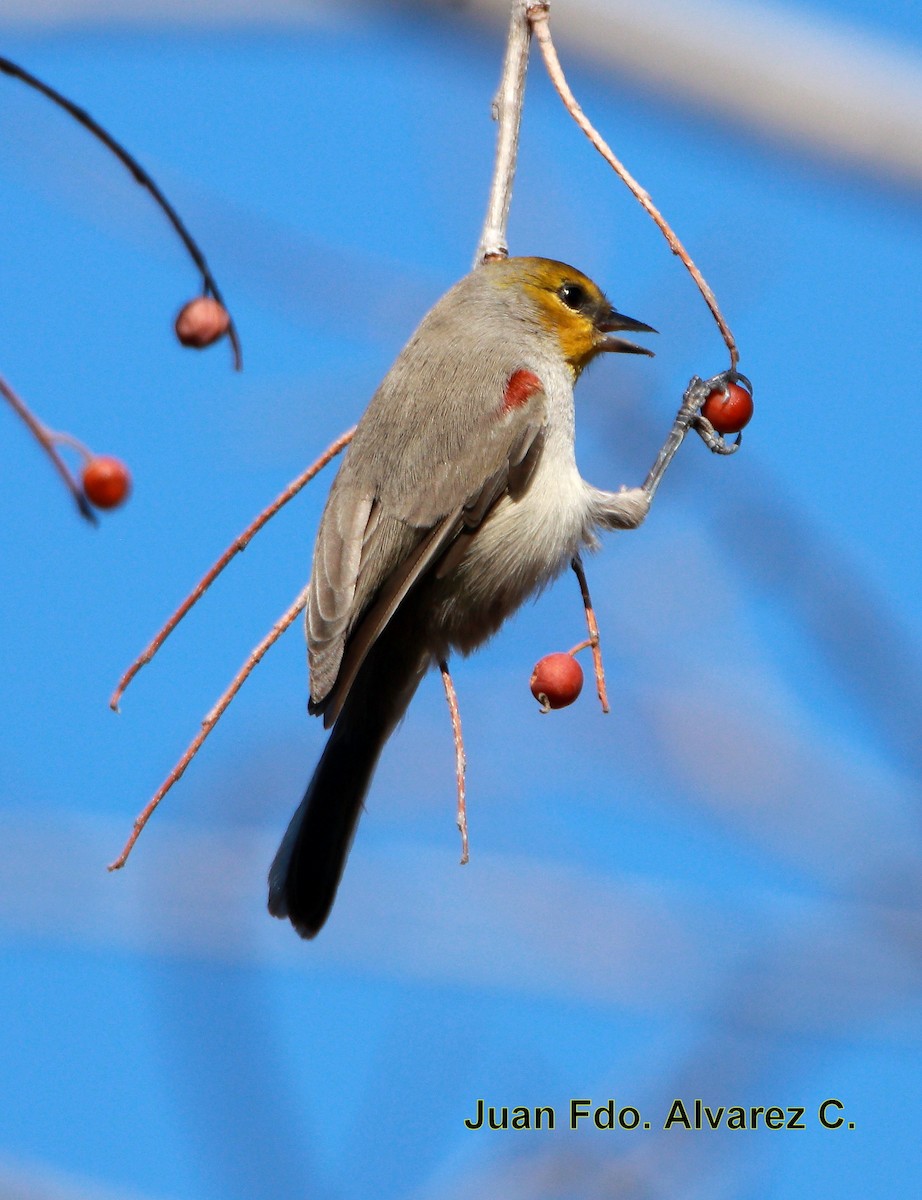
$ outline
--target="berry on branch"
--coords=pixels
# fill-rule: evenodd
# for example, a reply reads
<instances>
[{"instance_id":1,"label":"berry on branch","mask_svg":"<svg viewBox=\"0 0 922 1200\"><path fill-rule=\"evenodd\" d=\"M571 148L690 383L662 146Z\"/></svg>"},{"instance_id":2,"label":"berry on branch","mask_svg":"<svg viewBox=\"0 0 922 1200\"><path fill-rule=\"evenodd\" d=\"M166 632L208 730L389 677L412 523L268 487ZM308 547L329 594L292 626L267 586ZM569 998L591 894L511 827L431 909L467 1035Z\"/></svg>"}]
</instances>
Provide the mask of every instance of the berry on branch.
<instances>
[{"instance_id":1,"label":"berry on branch","mask_svg":"<svg viewBox=\"0 0 922 1200\"><path fill-rule=\"evenodd\" d=\"M131 476L125 464L115 457L107 456L95 456L88 459L82 470L81 480L85 496L96 508L109 509L117 507L124 503L131 491Z\"/></svg>"},{"instance_id":2,"label":"berry on branch","mask_svg":"<svg viewBox=\"0 0 922 1200\"><path fill-rule=\"evenodd\" d=\"M754 409L752 397L747 389L735 383L728 383L724 389L718 389L710 393L701 408L701 415L709 421L718 434L738 434L751 420Z\"/></svg>"},{"instance_id":3,"label":"berry on branch","mask_svg":"<svg viewBox=\"0 0 922 1200\"><path fill-rule=\"evenodd\" d=\"M563 708L573 703L579 696L583 683L583 672L580 665L572 654L564 652L556 652L543 657L535 666L530 679L530 689L544 710Z\"/></svg>"},{"instance_id":4,"label":"berry on branch","mask_svg":"<svg viewBox=\"0 0 922 1200\"><path fill-rule=\"evenodd\" d=\"M201 349L211 345L227 333L230 323L230 317L226 310L217 300L210 296L199 296L186 304L179 313L175 322L175 330L178 340L186 347Z\"/></svg>"}]
</instances>

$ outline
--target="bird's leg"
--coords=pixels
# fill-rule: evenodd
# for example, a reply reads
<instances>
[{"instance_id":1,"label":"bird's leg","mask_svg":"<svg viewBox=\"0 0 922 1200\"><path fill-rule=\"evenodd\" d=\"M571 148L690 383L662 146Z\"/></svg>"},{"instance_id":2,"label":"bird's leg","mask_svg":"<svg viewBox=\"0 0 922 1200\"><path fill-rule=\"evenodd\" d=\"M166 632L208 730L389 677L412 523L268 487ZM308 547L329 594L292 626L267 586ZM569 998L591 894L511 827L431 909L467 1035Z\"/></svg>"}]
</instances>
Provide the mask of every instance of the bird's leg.
<instances>
[{"instance_id":1,"label":"bird's leg","mask_svg":"<svg viewBox=\"0 0 922 1200\"><path fill-rule=\"evenodd\" d=\"M706 380L693 376L685 392L672 428L641 489L652 499L668 467L689 429L694 427L712 452L726 454L734 453L740 443L740 439L728 446L699 411L703 403L712 392L725 389L730 382L742 381L751 391L751 384L747 378L735 370L729 370Z\"/></svg>"},{"instance_id":2,"label":"bird's leg","mask_svg":"<svg viewBox=\"0 0 922 1200\"><path fill-rule=\"evenodd\" d=\"M729 382L742 381L751 391L751 385L746 377L734 370L729 370L706 380L692 376L671 429L642 487L624 487L617 493L595 490L593 514L596 524L609 529L633 529L642 524L648 513L654 496L668 467L689 430L693 428L713 452L725 455L735 453L742 438L738 435L734 443L728 445L700 412L701 406L712 392L725 389Z\"/></svg>"},{"instance_id":3,"label":"bird's leg","mask_svg":"<svg viewBox=\"0 0 922 1200\"><path fill-rule=\"evenodd\" d=\"M645 487L623 487L617 492L606 492L595 488L593 498L593 516L596 523L603 528L628 530L638 528L647 516L652 498L652 493L648 493Z\"/></svg>"},{"instance_id":4,"label":"bird's leg","mask_svg":"<svg viewBox=\"0 0 922 1200\"><path fill-rule=\"evenodd\" d=\"M439 659L439 666L450 714L455 748L457 796L457 824L461 837L462 850L460 862L463 866L469 861L467 817L466 812L466 788L465 784L466 762L458 701L446 659Z\"/></svg>"},{"instance_id":5,"label":"bird's leg","mask_svg":"<svg viewBox=\"0 0 922 1200\"><path fill-rule=\"evenodd\" d=\"M711 389L697 376L693 376L685 392L671 431L667 437L641 489L649 496L651 501L667 469L679 447L682 443L696 415Z\"/></svg>"},{"instance_id":6,"label":"bird's leg","mask_svg":"<svg viewBox=\"0 0 922 1200\"><path fill-rule=\"evenodd\" d=\"M729 455L736 452L741 443L741 434L737 435L736 440L730 444L725 442L723 436L716 431L708 419L699 412L693 418L692 425L711 451L723 455ZM701 403L713 392L719 391L726 397L729 384L741 382L751 394L753 390L751 382L748 377L735 370L728 370L704 382L694 377L688 388L697 382L703 395Z\"/></svg>"}]
</instances>

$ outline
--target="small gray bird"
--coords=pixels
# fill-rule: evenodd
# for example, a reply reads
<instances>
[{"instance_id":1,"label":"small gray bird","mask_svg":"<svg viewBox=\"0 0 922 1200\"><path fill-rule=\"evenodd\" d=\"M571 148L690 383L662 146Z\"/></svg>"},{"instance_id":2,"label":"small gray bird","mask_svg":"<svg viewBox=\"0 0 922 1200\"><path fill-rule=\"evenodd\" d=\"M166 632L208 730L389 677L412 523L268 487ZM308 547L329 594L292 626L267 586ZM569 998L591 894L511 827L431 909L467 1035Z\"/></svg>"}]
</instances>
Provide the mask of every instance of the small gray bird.
<instances>
[{"instance_id":1,"label":"small gray bird","mask_svg":"<svg viewBox=\"0 0 922 1200\"><path fill-rule=\"evenodd\" d=\"M466 655L485 641L528 598L562 572L583 547L596 545L595 530L636 528L649 512L650 495L642 488L602 491L580 478L574 455L574 383L587 364L601 352L652 353L613 335L619 331L654 332L650 326L617 313L594 282L569 265L539 258L523 257L487 262L456 284L427 314L374 395L355 433L329 494L314 549L307 613L311 710L333 729L300 806L292 818L269 873L269 911L290 920L301 937L315 937L331 910L367 789L382 748L403 715L426 671L455 649Z\"/></svg>"}]
</instances>

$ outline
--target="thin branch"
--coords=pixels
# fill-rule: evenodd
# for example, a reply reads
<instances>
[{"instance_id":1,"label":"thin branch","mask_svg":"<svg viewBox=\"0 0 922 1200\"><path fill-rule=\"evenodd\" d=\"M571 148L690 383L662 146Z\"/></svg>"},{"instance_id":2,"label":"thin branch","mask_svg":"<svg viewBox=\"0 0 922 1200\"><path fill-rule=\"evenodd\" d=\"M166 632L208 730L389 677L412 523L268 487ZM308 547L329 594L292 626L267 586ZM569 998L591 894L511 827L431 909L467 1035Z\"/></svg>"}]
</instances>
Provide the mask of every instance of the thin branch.
<instances>
[{"instance_id":1,"label":"thin branch","mask_svg":"<svg viewBox=\"0 0 922 1200\"><path fill-rule=\"evenodd\" d=\"M136 658L122 676L109 702L111 709L118 711L120 699L128 685L143 666L150 662L170 634L202 596L235 555L244 550L254 535L326 465L348 445L356 431L354 426L332 443L321 456L285 488L281 494L254 519L244 532L240 534L213 565L163 626L141 654Z\"/></svg>"},{"instance_id":2,"label":"thin branch","mask_svg":"<svg viewBox=\"0 0 922 1200\"><path fill-rule=\"evenodd\" d=\"M79 454L84 461L84 463L88 463L94 456L92 451L88 448L86 444L72 435L61 431L49 432L53 442L57 444L63 444L68 446Z\"/></svg>"},{"instance_id":3,"label":"thin branch","mask_svg":"<svg viewBox=\"0 0 922 1200\"><path fill-rule=\"evenodd\" d=\"M72 474L55 448L55 441L63 441L82 446L68 435L55 433L47 428L35 415L4 379L0 376L0 393L8 402L28 428L51 461L70 492L81 515L92 524L98 524L98 519L87 499L79 482Z\"/></svg>"},{"instance_id":4,"label":"thin branch","mask_svg":"<svg viewBox=\"0 0 922 1200\"><path fill-rule=\"evenodd\" d=\"M492 106L493 116L498 125L496 154L486 217L474 261L475 267L491 259L508 257L507 228L517 157L519 136L531 35L531 27L528 17L528 0L512 0L510 23L500 85Z\"/></svg>"},{"instance_id":5,"label":"thin branch","mask_svg":"<svg viewBox=\"0 0 922 1200\"><path fill-rule=\"evenodd\" d=\"M135 820L132 831L120 854L107 868L111 871L120 869L125 865L134 845L151 816L165 796L178 781L248 677L269 649L292 624L305 607L309 584L302 589L294 602L275 623L270 631L251 652L241 668L203 721L199 732L189 745L164 782Z\"/></svg>"},{"instance_id":6,"label":"thin branch","mask_svg":"<svg viewBox=\"0 0 922 1200\"><path fill-rule=\"evenodd\" d=\"M176 211L152 178L129 152L83 109L53 88L10 60L0 56L0 72L19 80L46 97L65 111L112 152L129 171L139 185L149 193L168 219L201 274L205 293L210 294L227 310L226 305L201 250ZM242 370L242 352L239 337L232 317L227 331L233 353L235 370Z\"/></svg>"},{"instance_id":7,"label":"thin branch","mask_svg":"<svg viewBox=\"0 0 922 1200\"><path fill-rule=\"evenodd\" d=\"M468 831L466 808L466 787L465 783L466 761L460 715L457 697L446 660L441 659L439 665L451 719L454 742L456 763L457 809L457 825L461 835L462 852L460 862L462 866L469 862Z\"/></svg>"},{"instance_id":8,"label":"thin branch","mask_svg":"<svg viewBox=\"0 0 922 1200\"><path fill-rule=\"evenodd\" d=\"M550 34L548 4L534 4L527 11L534 35L539 44L549 76L568 111L596 149L615 171L662 232L674 254L679 257L696 283L718 326L729 351L731 369L735 368L739 360L739 354L734 337L721 312L713 292L676 235L655 206L650 196L626 169L585 115L570 89L565 77Z\"/></svg>"},{"instance_id":9,"label":"thin branch","mask_svg":"<svg viewBox=\"0 0 922 1200\"><path fill-rule=\"evenodd\" d=\"M601 652L599 630L583 566L579 556L575 556L571 564L578 581L583 602L589 638L588 643L592 648L594 670L597 692L603 713L610 713L610 707L607 694L604 666ZM581 643L571 653L585 645Z\"/></svg>"}]
</instances>

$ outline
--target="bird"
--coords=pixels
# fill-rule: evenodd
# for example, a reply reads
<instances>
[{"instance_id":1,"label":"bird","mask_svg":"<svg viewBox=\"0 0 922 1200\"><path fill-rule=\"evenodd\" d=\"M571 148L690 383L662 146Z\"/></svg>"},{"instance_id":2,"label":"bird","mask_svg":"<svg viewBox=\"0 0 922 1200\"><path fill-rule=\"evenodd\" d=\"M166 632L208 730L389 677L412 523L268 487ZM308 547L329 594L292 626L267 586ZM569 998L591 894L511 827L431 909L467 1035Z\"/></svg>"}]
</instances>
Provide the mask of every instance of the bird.
<instances>
[{"instance_id":1,"label":"bird","mask_svg":"<svg viewBox=\"0 0 922 1200\"><path fill-rule=\"evenodd\" d=\"M651 496L642 486L604 492L582 479L575 461L574 384L591 361L608 352L653 355L617 334L656 332L651 326L619 313L589 276L563 262L537 257L507 257L482 263L450 289L428 312L375 392L355 432L328 495L315 542L306 608L310 695L308 707L332 732L270 868L268 908L272 916L287 918L304 939L317 935L331 911L366 795L382 748L401 719L426 672L455 651L465 656L483 644L521 604L556 578L584 548L596 549L598 531L637 528L647 516Z\"/></svg>"}]
</instances>

